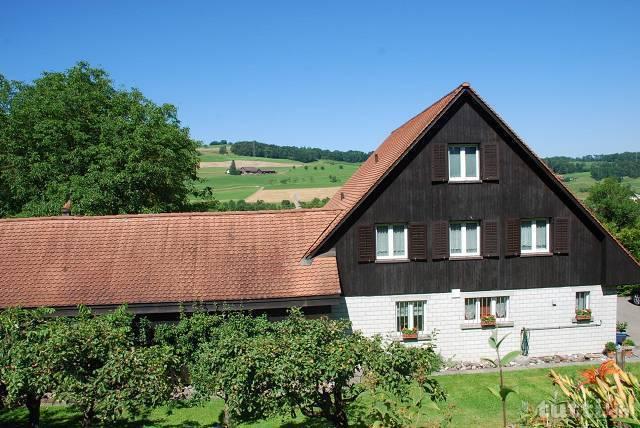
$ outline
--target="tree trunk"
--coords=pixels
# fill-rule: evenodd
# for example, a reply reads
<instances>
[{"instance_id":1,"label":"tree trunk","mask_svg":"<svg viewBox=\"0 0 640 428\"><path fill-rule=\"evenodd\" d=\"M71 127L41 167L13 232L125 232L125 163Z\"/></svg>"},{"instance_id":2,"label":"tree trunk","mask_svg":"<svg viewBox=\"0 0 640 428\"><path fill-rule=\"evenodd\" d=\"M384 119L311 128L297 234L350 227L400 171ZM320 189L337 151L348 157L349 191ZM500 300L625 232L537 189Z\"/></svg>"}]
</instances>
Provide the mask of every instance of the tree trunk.
<instances>
[{"instance_id":1,"label":"tree trunk","mask_svg":"<svg viewBox=\"0 0 640 428\"><path fill-rule=\"evenodd\" d=\"M341 390L337 385L334 389L334 406L335 412L333 416L333 423L336 428L344 428L348 427L348 420L347 415L345 409L345 404L342 398Z\"/></svg>"},{"instance_id":2,"label":"tree trunk","mask_svg":"<svg viewBox=\"0 0 640 428\"><path fill-rule=\"evenodd\" d=\"M82 421L81 422L81 427L84 428L88 428L92 426L94 417L95 417L95 414L93 410L93 406L92 406L84 412Z\"/></svg>"},{"instance_id":3,"label":"tree trunk","mask_svg":"<svg viewBox=\"0 0 640 428\"><path fill-rule=\"evenodd\" d=\"M37 397L29 396L26 401L26 406L28 410L29 418L29 426L32 428L39 428L40 424L40 410L41 398Z\"/></svg>"}]
</instances>

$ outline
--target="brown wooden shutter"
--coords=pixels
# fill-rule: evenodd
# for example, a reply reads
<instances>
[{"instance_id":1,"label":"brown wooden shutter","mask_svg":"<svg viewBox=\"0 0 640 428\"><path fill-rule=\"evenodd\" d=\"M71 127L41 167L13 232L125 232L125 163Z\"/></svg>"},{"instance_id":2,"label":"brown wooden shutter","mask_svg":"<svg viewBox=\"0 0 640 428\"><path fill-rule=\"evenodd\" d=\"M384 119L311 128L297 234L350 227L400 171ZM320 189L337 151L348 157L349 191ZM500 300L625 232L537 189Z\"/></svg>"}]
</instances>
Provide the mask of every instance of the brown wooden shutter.
<instances>
[{"instance_id":1,"label":"brown wooden shutter","mask_svg":"<svg viewBox=\"0 0 640 428\"><path fill-rule=\"evenodd\" d=\"M426 224L409 224L408 229L408 248L410 260L427 260L427 228Z\"/></svg>"},{"instance_id":2,"label":"brown wooden shutter","mask_svg":"<svg viewBox=\"0 0 640 428\"><path fill-rule=\"evenodd\" d=\"M499 257L498 221L496 220L484 220L481 225L482 231L482 240L483 256L488 257Z\"/></svg>"},{"instance_id":3,"label":"brown wooden shutter","mask_svg":"<svg viewBox=\"0 0 640 428\"><path fill-rule=\"evenodd\" d=\"M520 219L515 218L511 218L506 220L505 235L505 255L510 256L520 256Z\"/></svg>"},{"instance_id":4,"label":"brown wooden shutter","mask_svg":"<svg viewBox=\"0 0 640 428\"><path fill-rule=\"evenodd\" d=\"M431 161L432 181L435 182L444 182L448 181L448 168L447 145L443 143L432 143Z\"/></svg>"},{"instance_id":5,"label":"brown wooden shutter","mask_svg":"<svg viewBox=\"0 0 640 428\"><path fill-rule=\"evenodd\" d=\"M432 259L436 260L447 259L449 256L449 238L448 221L436 221L432 223L431 231L432 229Z\"/></svg>"},{"instance_id":6,"label":"brown wooden shutter","mask_svg":"<svg viewBox=\"0 0 640 428\"><path fill-rule=\"evenodd\" d=\"M358 263L370 263L375 261L375 243L374 226L370 225L365 226L359 226L357 231L358 243Z\"/></svg>"},{"instance_id":7,"label":"brown wooden shutter","mask_svg":"<svg viewBox=\"0 0 640 428\"><path fill-rule=\"evenodd\" d=\"M553 243L554 253L559 254L569 254L569 236L570 232L569 227L569 218L565 217L558 217L554 219L552 226L553 228Z\"/></svg>"},{"instance_id":8,"label":"brown wooden shutter","mask_svg":"<svg viewBox=\"0 0 640 428\"><path fill-rule=\"evenodd\" d=\"M482 179L488 181L498 181L498 172L499 168L498 153L498 145L494 143L490 143L486 144L483 144L480 153L482 160Z\"/></svg>"}]
</instances>

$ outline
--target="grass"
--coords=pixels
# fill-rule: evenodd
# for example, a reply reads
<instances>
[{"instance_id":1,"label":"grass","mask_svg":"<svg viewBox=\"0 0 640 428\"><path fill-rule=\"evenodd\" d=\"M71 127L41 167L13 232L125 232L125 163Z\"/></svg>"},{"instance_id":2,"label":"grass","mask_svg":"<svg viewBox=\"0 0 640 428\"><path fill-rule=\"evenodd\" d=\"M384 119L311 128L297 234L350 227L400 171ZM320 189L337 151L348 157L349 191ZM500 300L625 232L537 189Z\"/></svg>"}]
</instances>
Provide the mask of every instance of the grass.
<instances>
[{"instance_id":1,"label":"grass","mask_svg":"<svg viewBox=\"0 0 640 428\"><path fill-rule=\"evenodd\" d=\"M486 388L498 384L498 373L468 373L442 376L436 377L447 391L453 427L465 427L492 428L501 425L501 412L500 403ZM166 407L154 409L148 414L135 421L118 425L124 427L200 427L209 426L221 420L222 412L222 401L214 401L205 406L179 407L171 410ZM523 400L535 406L552 394L553 388L549 374L549 369L524 369L505 372L505 385L516 387L518 394L508 397L508 420L513 423L518 420L521 404ZM62 406L44 406L42 412L42 426L53 427L76 427L79 422L79 415ZM277 418L252 424L243 424L242 427L328 427L323 420L311 420L301 417L293 419L282 420ZM11 427L26 426L27 415L24 409L0 412L0 427ZM582 365L556 367L557 372L566 375L576 375L592 366ZM640 377L640 363L627 364L627 370ZM434 414L434 419L441 418L441 414Z\"/></svg>"},{"instance_id":2,"label":"grass","mask_svg":"<svg viewBox=\"0 0 640 428\"><path fill-rule=\"evenodd\" d=\"M202 148L198 149L200 156L200 160L204 162L213 162L237 160L251 160L290 164L294 163L296 164L300 164L300 162L287 159L266 158L262 157L243 156L230 153L224 154L219 154L219 147L212 147L208 148ZM227 149L229 149L228 145Z\"/></svg>"},{"instance_id":3,"label":"grass","mask_svg":"<svg viewBox=\"0 0 640 428\"><path fill-rule=\"evenodd\" d=\"M578 173L563 174L565 175L563 176L572 180L565 183L574 194L581 200L585 200L588 195L589 188L597 182L591 176L590 172L582 172ZM622 182L625 184L629 184L636 193L640 193L640 178L634 178L624 177Z\"/></svg>"}]
</instances>

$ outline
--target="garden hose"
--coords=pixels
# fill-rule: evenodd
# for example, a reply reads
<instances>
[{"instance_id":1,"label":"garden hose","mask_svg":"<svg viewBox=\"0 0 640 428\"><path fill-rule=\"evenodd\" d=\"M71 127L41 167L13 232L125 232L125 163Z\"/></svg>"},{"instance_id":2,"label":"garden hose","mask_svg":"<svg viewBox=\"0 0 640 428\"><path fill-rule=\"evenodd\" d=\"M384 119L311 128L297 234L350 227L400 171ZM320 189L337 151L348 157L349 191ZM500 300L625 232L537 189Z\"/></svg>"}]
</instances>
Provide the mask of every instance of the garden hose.
<instances>
[{"instance_id":1,"label":"garden hose","mask_svg":"<svg viewBox=\"0 0 640 428\"><path fill-rule=\"evenodd\" d=\"M527 356L529 351L529 337L530 333L527 329L523 327L521 330L521 353L523 356Z\"/></svg>"}]
</instances>

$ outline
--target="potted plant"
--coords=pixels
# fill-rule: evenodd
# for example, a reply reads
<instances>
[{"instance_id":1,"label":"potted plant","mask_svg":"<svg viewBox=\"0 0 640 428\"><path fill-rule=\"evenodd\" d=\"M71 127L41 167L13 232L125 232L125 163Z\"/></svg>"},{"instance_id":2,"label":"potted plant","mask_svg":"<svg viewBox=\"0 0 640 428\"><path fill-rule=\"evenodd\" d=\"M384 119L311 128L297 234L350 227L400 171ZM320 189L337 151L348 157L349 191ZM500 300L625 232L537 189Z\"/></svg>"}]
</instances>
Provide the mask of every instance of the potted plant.
<instances>
[{"instance_id":1,"label":"potted plant","mask_svg":"<svg viewBox=\"0 0 640 428\"><path fill-rule=\"evenodd\" d=\"M635 344L633 340L629 338L626 338L622 343L622 349L626 358L631 357L633 353L633 348Z\"/></svg>"},{"instance_id":2,"label":"potted plant","mask_svg":"<svg viewBox=\"0 0 640 428\"><path fill-rule=\"evenodd\" d=\"M576 321L582 321L582 322L591 320L591 310L589 309L578 309L577 308L575 317Z\"/></svg>"},{"instance_id":3,"label":"potted plant","mask_svg":"<svg viewBox=\"0 0 640 428\"><path fill-rule=\"evenodd\" d=\"M481 326L484 327L489 327L496 326L496 317L493 315L485 315L481 317Z\"/></svg>"},{"instance_id":4,"label":"potted plant","mask_svg":"<svg viewBox=\"0 0 640 428\"><path fill-rule=\"evenodd\" d=\"M616 344L613 342L608 342L605 344L605 348L604 351L608 358L615 358L616 350Z\"/></svg>"},{"instance_id":5,"label":"potted plant","mask_svg":"<svg viewBox=\"0 0 640 428\"><path fill-rule=\"evenodd\" d=\"M616 342L617 344L622 345L624 340L629 336L626 332L627 326L627 322L617 322L616 325Z\"/></svg>"},{"instance_id":6,"label":"potted plant","mask_svg":"<svg viewBox=\"0 0 640 428\"><path fill-rule=\"evenodd\" d=\"M404 341L411 340L417 340L418 336L418 333L416 328L405 328L403 329L402 330L402 338Z\"/></svg>"}]
</instances>

